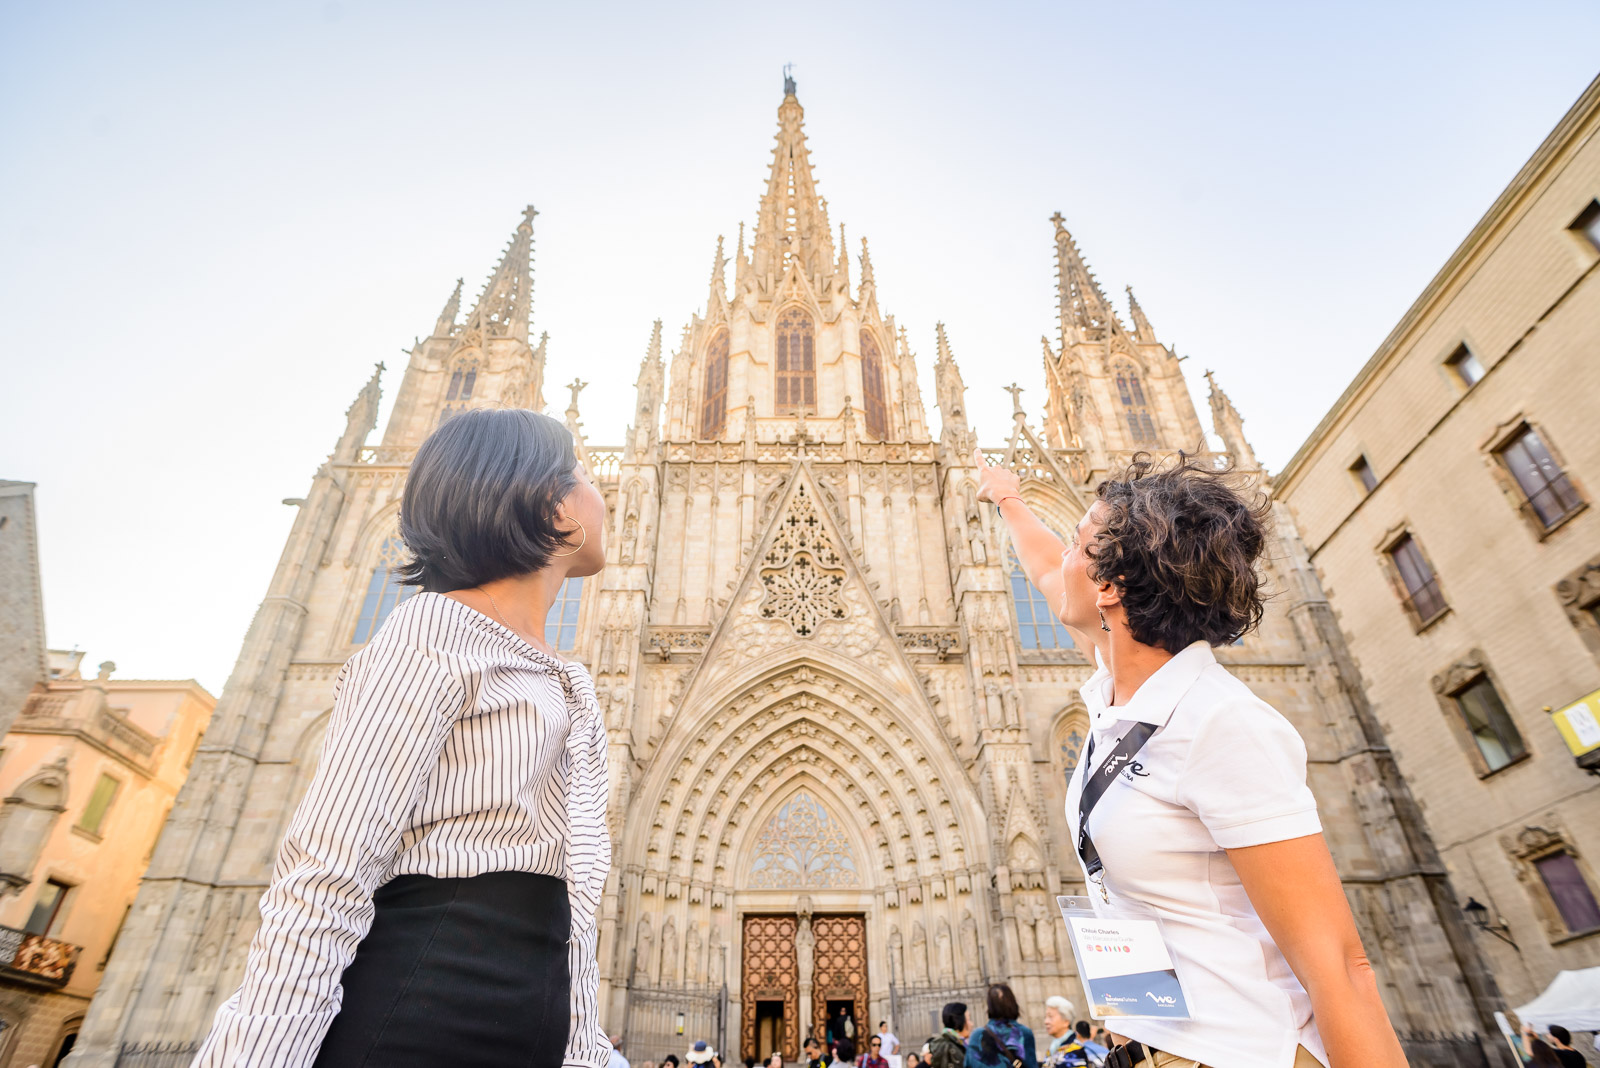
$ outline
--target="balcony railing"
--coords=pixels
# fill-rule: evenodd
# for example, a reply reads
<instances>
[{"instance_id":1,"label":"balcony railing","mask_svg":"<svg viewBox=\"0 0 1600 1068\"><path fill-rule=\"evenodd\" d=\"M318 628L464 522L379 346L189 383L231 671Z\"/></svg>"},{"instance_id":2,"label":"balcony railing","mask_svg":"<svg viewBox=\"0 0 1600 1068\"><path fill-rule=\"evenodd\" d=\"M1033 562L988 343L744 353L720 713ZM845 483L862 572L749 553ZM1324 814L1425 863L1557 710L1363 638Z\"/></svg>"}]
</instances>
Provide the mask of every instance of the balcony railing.
<instances>
[{"instance_id":1,"label":"balcony railing","mask_svg":"<svg viewBox=\"0 0 1600 1068\"><path fill-rule=\"evenodd\" d=\"M52 987L64 987L70 979L81 951L79 946L43 936L0 925L0 973L15 978L21 978Z\"/></svg>"},{"instance_id":2,"label":"balcony railing","mask_svg":"<svg viewBox=\"0 0 1600 1068\"><path fill-rule=\"evenodd\" d=\"M1449 608L1443 596L1437 578L1432 578L1411 592L1404 602L1416 625L1420 629L1439 617Z\"/></svg>"}]
</instances>

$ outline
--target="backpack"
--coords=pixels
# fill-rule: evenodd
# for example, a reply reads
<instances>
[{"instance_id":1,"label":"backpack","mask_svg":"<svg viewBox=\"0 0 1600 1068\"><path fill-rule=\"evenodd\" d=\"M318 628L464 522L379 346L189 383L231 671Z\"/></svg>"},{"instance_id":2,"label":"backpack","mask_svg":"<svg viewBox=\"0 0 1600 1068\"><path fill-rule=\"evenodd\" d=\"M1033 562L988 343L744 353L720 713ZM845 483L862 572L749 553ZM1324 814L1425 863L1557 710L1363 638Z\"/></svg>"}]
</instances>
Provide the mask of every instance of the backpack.
<instances>
[{"instance_id":1,"label":"backpack","mask_svg":"<svg viewBox=\"0 0 1600 1068\"><path fill-rule=\"evenodd\" d=\"M994 1030L991 1022L985 1024L980 1041L985 1060L992 1060L1003 1057L1008 1068L1024 1068L1024 1049L1019 1036L1004 1040Z\"/></svg>"}]
</instances>

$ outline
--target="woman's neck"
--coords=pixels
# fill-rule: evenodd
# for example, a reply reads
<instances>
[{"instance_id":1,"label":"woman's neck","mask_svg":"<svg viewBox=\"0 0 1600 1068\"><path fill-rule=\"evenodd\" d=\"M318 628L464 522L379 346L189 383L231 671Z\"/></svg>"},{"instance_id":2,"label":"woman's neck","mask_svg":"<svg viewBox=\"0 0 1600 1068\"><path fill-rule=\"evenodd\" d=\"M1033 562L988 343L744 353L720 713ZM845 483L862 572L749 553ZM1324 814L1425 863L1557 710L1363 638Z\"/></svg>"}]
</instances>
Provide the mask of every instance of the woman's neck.
<instances>
[{"instance_id":1,"label":"woman's neck","mask_svg":"<svg viewBox=\"0 0 1600 1068\"><path fill-rule=\"evenodd\" d=\"M469 589L452 591L447 595L497 620L535 647L551 655L556 655L545 639L545 622L566 575L555 567L547 567L535 572L494 580Z\"/></svg>"},{"instance_id":2,"label":"woman's neck","mask_svg":"<svg viewBox=\"0 0 1600 1068\"><path fill-rule=\"evenodd\" d=\"M1141 686L1164 665L1173 658L1173 654L1161 648L1140 643L1133 639L1127 628L1119 618L1109 632L1102 630L1095 632L1091 639L1101 662L1110 673L1112 680L1112 697L1110 703L1114 708L1127 705Z\"/></svg>"}]
</instances>

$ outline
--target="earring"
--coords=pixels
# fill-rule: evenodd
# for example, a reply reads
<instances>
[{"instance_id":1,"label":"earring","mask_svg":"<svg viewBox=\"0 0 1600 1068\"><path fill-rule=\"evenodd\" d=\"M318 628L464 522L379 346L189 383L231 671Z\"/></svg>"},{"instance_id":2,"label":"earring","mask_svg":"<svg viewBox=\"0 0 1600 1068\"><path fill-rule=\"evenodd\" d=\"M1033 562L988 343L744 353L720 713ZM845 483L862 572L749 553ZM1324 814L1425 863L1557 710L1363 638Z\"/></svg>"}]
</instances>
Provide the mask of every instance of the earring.
<instances>
[{"instance_id":1,"label":"earring","mask_svg":"<svg viewBox=\"0 0 1600 1068\"><path fill-rule=\"evenodd\" d=\"M579 520L574 519L578 524L583 535L578 546L568 552L560 553L552 553L551 557L562 557L574 554L581 549L586 542L586 529Z\"/></svg>"},{"instance_id":2,"label":"earring","mask_svg":"<svg viewBox=\"0 0 1600 1068\"><path fill-rule=\"evenodd\" d=\"M1108 624L1104 615L1103 609L1097 609L1099 616L1101 629L1106 632L1110 632L1111 629Z\"/></svg>"}]
</instances>

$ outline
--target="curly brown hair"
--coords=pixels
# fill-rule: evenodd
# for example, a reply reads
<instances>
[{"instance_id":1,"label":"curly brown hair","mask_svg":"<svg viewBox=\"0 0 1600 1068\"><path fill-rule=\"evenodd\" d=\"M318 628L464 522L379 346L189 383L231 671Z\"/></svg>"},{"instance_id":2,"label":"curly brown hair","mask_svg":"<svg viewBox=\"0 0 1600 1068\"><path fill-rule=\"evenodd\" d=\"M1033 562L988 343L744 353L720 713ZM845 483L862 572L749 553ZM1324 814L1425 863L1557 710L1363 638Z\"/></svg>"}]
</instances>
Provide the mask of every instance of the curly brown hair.
<instances>
[{"instance_id":1,"label":"curly brown hair","mask_svg":"<svg viewBox=\"0 0 1600 1068\"><path fill-rule=\"evenodd\" d=\"M1133 639L1175 654L1198 639L1215 646L1231 643L1257 626L1264 613L1263 581L1256 566L1265 549L1270 530L1271 504L1259 490L1247 488L1231 468L1214 468L1180 452L1174 460L1162 461L1140 452L1119 477L1103 481L1097 489L1103 527L1088 547L1090 579L1117 588Z\"/></svg>"}]
</instances>

